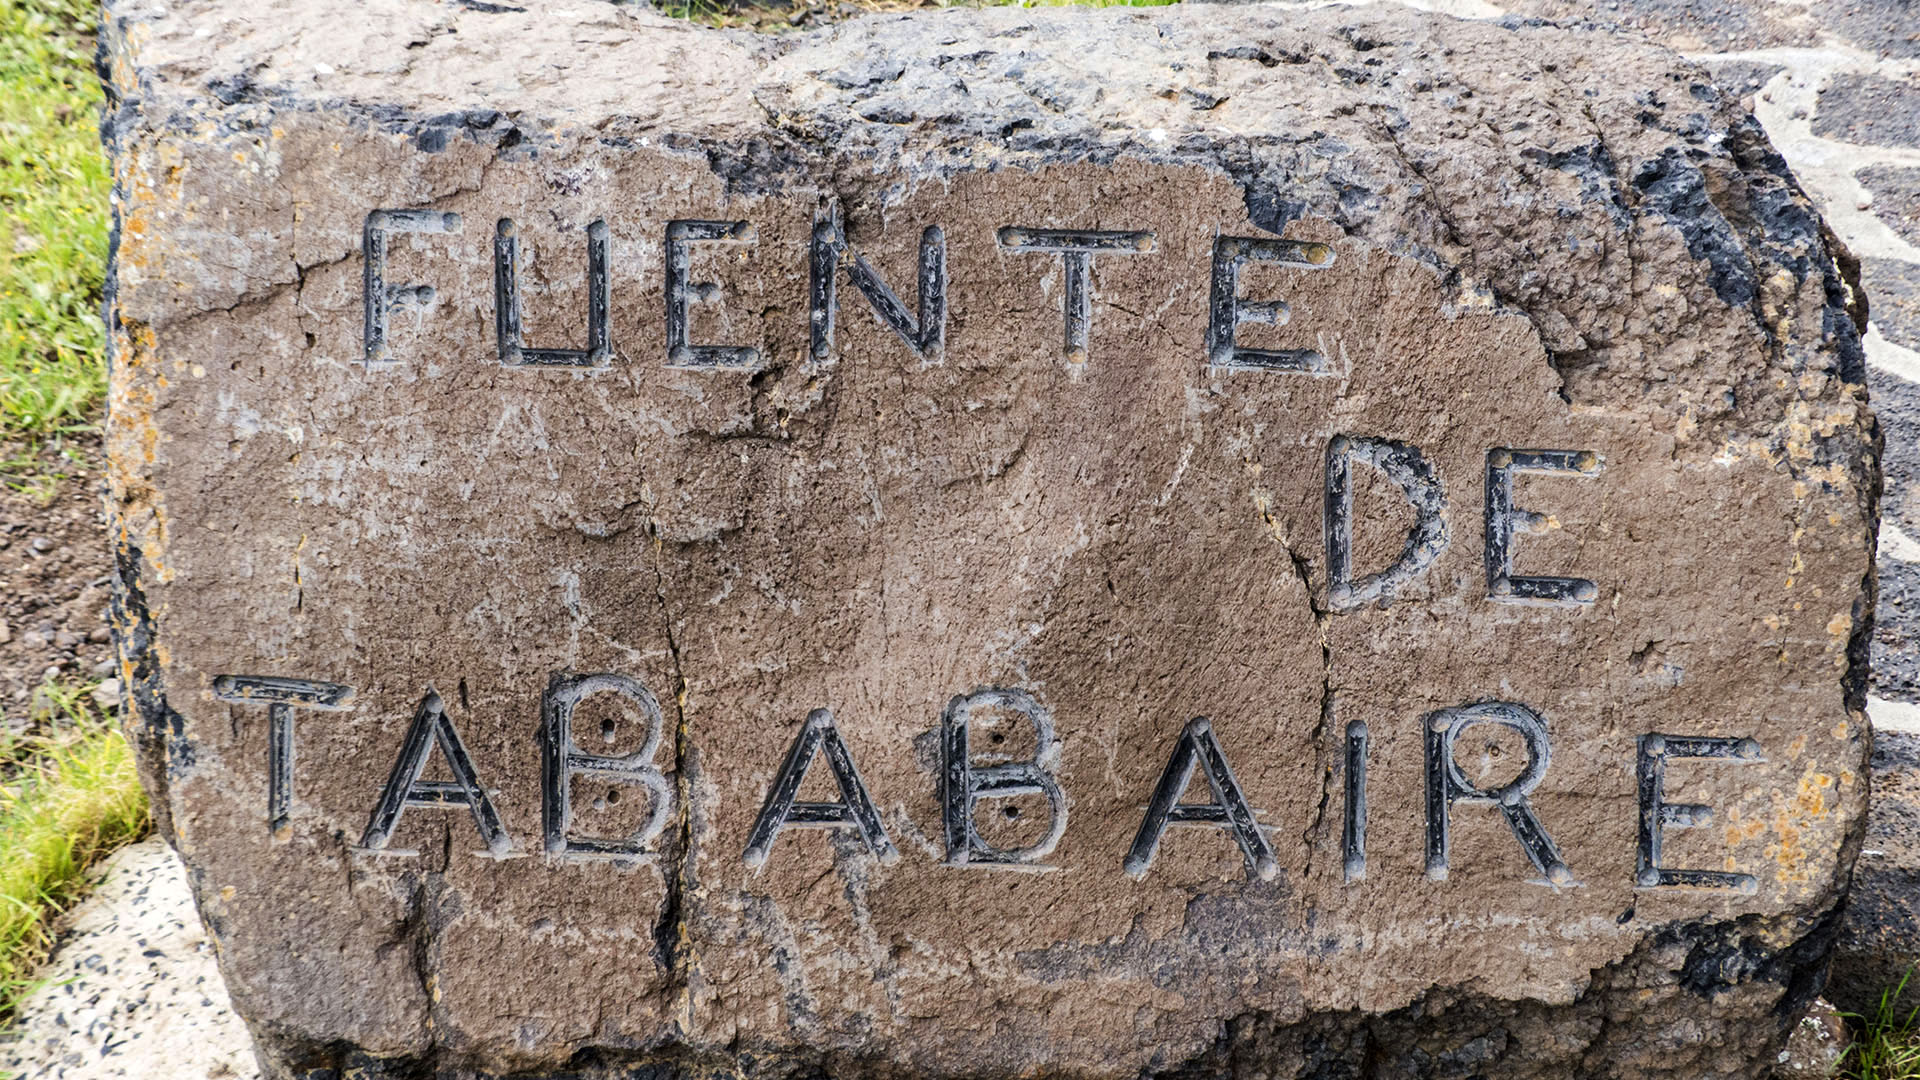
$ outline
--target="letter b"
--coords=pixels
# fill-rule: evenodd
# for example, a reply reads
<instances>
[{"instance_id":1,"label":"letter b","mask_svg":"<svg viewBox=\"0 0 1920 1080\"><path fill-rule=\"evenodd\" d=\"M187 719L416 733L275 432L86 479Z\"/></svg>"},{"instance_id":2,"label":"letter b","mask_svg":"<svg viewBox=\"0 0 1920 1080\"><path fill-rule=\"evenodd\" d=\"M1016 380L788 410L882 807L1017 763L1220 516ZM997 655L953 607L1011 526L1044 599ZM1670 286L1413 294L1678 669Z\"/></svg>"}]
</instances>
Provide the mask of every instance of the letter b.
<instances>
[{"instance_id":1,"label":"letter b","mask_svg":"<svg viewBox=\"0 0 1920 1080\"><path fill-rule=\"evenodd\" d=\"M1035 863L1051 852L1063 834L1068 818L1063 791L1049 769L1056 764L1060 752L1049 713L1030 695L1023 690L988 688L952 698L942 715L942 803L949 865L1011 865ZM974 820L978 799L1042 794L1049 803L1050 827L1045 837L1032 845L1010 849L997 848L980 837ZM1033 759L982 767L973 765L969 743L969 716L976 707L998 708L1021 714L1030 722L1036 735Z\"/></svg>"},{"instance_id":2,"label":"letter b","mask_svg":"<svg viewBox=\"0 0 1920 1080\"><path fill-rule=\"evenodd\" d=\"M636 860L651 853L650 846L665 828L674 793L653 760L663 737L664 717L656 698L638 681L616 674L593 674L581 676L554 675L543 698L541 728L544 847L549 856ZM577 775L588 775L605 782L643 787L651 799L649 818L639 830L626 838L576 837L571 829L571 779ZM575 711L583 700L602 692L615 693L640 711L648 728L641 748L631 754L614 756L585 753L574 742L572 723Z\"/></svg>"}]
</instances>

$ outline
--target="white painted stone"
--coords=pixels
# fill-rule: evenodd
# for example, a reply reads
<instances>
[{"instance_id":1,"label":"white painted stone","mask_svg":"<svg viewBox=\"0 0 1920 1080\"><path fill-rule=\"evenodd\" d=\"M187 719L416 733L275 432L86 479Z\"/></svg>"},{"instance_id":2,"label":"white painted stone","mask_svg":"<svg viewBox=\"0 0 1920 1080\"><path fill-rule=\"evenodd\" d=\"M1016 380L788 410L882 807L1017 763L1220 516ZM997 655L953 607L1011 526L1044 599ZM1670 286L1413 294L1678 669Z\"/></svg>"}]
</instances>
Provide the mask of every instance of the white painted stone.
<instances>
[{"instance_id":1,"label":"white painted stone","mask_svg":"<svg viewBox=\"0 0 1920 1080\"><path fill-rule=\"evenodd\" d=\"M1869 696L1867 712L1875 730L1914 734L1920 734L1920 704L1890 701Z\"/></svg>"},{"instance_id":2,"label":"white painted stone","mask_svg":"<svg viewBox=\"0 0 1920 1080\"><path fill-rule=\"evenodd\" d=\"M1903 562L1920 562L1920 543L1899 529L1897 525L1890 521L1883 520L1880 527L1878 550L1879 557L1883 559L1891 558Z\"/></svg>"},{"instance_id":3,"label":"white painted stone","mask_svg":"<svg viewBox=\"0 0 1920 1080\"><path fill-rule=\"evenodd\" d=\"M1864 341L1868 363L1874 367L1912 382L1920 383L1920 354L1888 340L1880 332L1878 326L1870 322Z\"/></svg>"}]
</instances>

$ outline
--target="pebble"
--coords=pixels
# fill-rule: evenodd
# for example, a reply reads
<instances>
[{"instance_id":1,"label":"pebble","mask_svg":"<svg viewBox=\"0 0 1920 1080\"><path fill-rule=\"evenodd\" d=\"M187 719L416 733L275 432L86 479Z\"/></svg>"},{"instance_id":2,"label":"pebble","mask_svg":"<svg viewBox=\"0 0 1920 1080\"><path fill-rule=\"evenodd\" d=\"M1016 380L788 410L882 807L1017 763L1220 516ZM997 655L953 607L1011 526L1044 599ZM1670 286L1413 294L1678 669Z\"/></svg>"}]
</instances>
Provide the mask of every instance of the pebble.
<instances>
[{"instance_id":1,"label":"pebble","mask_svg":"<svg viewBox=\"0 0 1920 1080\"><path fill-rule=\"evenodd\" d=\"M105 626L100 626L89 632L86 639L91 643L102 644L110 642L112 638L111 630Z\"/></svg>"},{"instance_id":2,"label":"pebble","mask_svg":"<svg viewBox=\"0 0 1920 1080\"><path fill-rule=\"evenodd\" d=\"M6 644L11 642L13 635L10 627L5 620L0 619L0 644Z\"/></svg>"},{"instance_id":3,"label":"pebble","mask_svg":"<svg viewBox=\"0 0 1920 1080\"><path fill-rule=\"evenodd\" d=\"M120 707L122 695L122 684L118 678L108 678L101 682L92 692L92 698L96 706L104 713L116 712Z\"/></svg>"},{"instance_id":4,"label":"pebble","mask_svg":"<svg viewBox=\"0 0 1920 1080\"><path fill-rule=\"evenodd\" d=\"M1834 1077L1850 1040L1846 1027L1837 1010L1823 999L1816 999L1809 1013L1795 1028L1786 1047L1778 1056L1775 1075L1778 1080L1799 1076L1823 1078Z\"/></svg>"},{"instance_id":5,"label":"pebble","mask_svg":"<svg viewBox=\"0 0 1920 1080\"><path fill-rule=\"evenodd\" d=\"M29 545L33 551L43 554L50 552L57 546L54 540L44 536L33 537Z\"/></svg>"},{"instance_id":6,"label":"pebble","mask_svg":"<svg viewBox=\"0 0 1920 1080\"><path fill-rule=\"evenodd\" d=\"M107 679L116 673L119 665L116 659L112 657L108 657L94 664L90 670L91 676L95 679Z\"/></svg>"},{"instance_id":7,"label":"pebble","mask_svg":"<svg viewBox=\"0 0 1920 1080\"><path fill-rule=\"evenodd\" d=\"M71 649L77 646L84 640L81 635L65 630L56 633L54 637L54 644L60 649Z\"/></svg>"},{"instance_id":8,"label":"pebble","mask_svg":"<svg viewBox=\"0 0 1920 1080\"><path fill-rule=\"evenodd\" d=\"M38 630L29 630L21 635L21 643L24 649L31 651L44 650L49 644L49 638Z\"/></svg>"}]
</instances>

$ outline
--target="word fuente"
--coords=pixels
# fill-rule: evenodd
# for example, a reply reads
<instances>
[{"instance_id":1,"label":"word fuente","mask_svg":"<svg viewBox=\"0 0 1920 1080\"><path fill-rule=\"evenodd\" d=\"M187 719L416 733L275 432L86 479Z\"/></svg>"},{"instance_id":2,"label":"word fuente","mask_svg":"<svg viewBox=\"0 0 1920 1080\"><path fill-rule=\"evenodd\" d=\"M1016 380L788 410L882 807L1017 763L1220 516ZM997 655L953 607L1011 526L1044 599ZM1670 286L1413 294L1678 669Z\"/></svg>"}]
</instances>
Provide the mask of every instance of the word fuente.
<instances>
[{"instance_id":1,"label":"word fuente","mask_svg":"<svg viewBox=\"0 0 1920 1080\"><path fill-rule=\"evenodd\" d=\"M939 363L944 353L948 326L947 249L944 231L937 225L924 229L917 259L918 310L912 312L865 257L849 249L837 210L816 221L807 250L810 353L816 364L831 360L838 307L838 273L842 268L879 317L924 363ZM1324 243L1220 236L1213 246L1206 353L1212 367L1322 375L1335 373L1325 354L1309 349L1265 350L1237 345L1236 328L1249 323L1283 326L1291 317L1285 301L1242 298L1239 275L1249 261L1320 271L1334 264L1334 251ZM493 248L496 352L502 366L596 368L611 364L615 351L610 332L612 245L610 228L600 219L587 226L587 340L584 348L533 348L523 343L518 230L513 220L502 218L497 223ZM664 234L666 361L669 367L694 370L757 370L762 364L760 349L738 344L693 343L690 339L690 310L694 304L718 302L723 291L716 283L691 281L691 254L695 245L753 243L757 232L748 221L672 220ZM1091 269L1096 257L1152 255L1157 246L1151 231L1071 230L1007 227L996 231L998 247L1007 252L1059 257L1063 271L1064 350L1068 361L1086 362L1092 317ZM432 285L387 281L388 246L395 234L451 234L464 228L460 214L432 210L383 209L370 212L363 226L364 360L370 368L398 362L389 344L390 317L397 310L420 310L436 296Z\"/></svg>"}]
</instances>

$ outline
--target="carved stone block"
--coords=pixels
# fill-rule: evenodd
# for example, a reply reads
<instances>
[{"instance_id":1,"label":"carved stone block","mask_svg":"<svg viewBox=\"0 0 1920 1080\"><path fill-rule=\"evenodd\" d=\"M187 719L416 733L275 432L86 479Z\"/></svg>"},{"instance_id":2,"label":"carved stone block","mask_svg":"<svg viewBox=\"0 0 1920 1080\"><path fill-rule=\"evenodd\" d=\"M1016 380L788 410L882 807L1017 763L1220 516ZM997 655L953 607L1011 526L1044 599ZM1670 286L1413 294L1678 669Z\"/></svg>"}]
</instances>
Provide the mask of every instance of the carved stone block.
<instances>
[{"instance_id":1,"label":"carved stone block","mask_svg":"<svg viewBox=\"0 0 1920 1080\"><path fill-rule=\"evenodd\" d=\"M120 564L116 618L147 780L272 1076L1175 1077L1748 1077L1776 1051L1821 974L1864 817L1877 430L1866 403L1852 268L1752 119L1685 60L1600 31L1353 9L1000 10L883 15L785 38L709 31L628 6L113 0L102 39L116 188L109 487Z\"/></svg>"}]
</instances>

